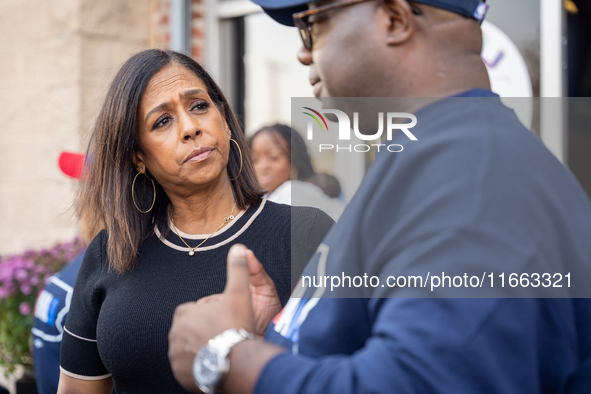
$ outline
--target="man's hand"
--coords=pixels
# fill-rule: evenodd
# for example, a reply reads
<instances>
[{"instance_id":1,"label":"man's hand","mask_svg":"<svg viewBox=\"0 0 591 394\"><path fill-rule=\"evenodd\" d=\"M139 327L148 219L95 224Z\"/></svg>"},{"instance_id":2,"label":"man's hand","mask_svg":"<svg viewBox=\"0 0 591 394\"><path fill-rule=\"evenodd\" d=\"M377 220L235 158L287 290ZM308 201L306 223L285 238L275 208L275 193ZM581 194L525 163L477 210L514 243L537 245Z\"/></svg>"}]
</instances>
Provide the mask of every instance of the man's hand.
<instances>
[{"instance_id":1,"label":"man's hand","mask_svg":"<svg viewBox=\"0 0 591 394\"><path fill-rule=\"evenodd\" d=\"M192 368L194 358L198 351L212 338L230 328L243 328L249 332L254 332L255 324L253 310L251 302L249 261L247 257L247 248L243 245L234 245L228 253L227 282L223 293L205 297L196 302L185 303L176 308L169 336L169 359L175 378L187 390L199 392L193 379ZM264 283L266 274L263 269L263 273L255 272L254 278L261 282L254 288L265 289ZM262 304L268 303L268 292L264 291L260 297ZM258 262L255 258L252 264L255 268Z\"/></svg>"},{"instance_id":2,"label":"man's hand","mask_svg":"<svg viewBox=\"0 0 591 394\"><path fill-rule=\"evenodd\" d=\"M246 250L246 256L248 263L250 275L250 289L256 329L255 334L263 337L267 328L274 317L281 309L281 305L274 283L265 271L262 265L257 259L251 250Z\"/></svg>"}]
</instances>

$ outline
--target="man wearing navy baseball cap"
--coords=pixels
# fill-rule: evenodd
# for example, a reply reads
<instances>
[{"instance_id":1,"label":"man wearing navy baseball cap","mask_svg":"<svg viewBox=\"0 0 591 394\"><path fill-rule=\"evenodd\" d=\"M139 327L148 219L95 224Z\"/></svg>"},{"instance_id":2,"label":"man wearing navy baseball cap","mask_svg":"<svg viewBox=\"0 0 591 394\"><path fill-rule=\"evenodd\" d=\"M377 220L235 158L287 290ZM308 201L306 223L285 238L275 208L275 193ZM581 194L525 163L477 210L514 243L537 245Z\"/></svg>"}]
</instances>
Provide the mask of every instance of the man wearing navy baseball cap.
<instances>
[{"instance_id":1,"label":"man wearing navy baseball cap","mask_svg":"<svg viewBox=\"0 0 591 394\"><path fill-rule=\"evenodd\" d=\"M311 2L299 0L258 0L254 2L261 6L266 13L278 22L284 25L290 26L294 26L294 14L311 9L320 8L322 5L333 4L329 9L333 9L345 7L359 3L374 0L346 1L321 1ZM480 22L484 19L488 7L484 1L476 0L413 0L408 6L413 7L414 3L428 5L455 13L467 18L473 18Z\"/></svg>"},{"instance_id":2,"label":"man wearing navy baseball cap","mask_svg":"<svg viewBox=\"0 0 591 394\"><path fill-rule=\"evenodd\" d=\"M310 81L317 97L440 97L415 112L418 123L413 132L417 139L398 154L379 152L358 191L303 273L318 280L343 275L376 275L382 281L400 271L442 273L442 267L459 266L496 274L566 266L577 268L572 277L587 290L591 261L591 201L571 174L491 91L487 71L481 59L482 35L479 25L488 7L478 0L344 0L309 2L298 0L254 0L277 22L298 27L303 46L297 55L300 62L310 67ZM285 308L274 318L277 303L272 284L250 251L238 244L230 249L227 268L228 280L224 292L177 308L169 336L169 357L174 374L183 387L191 391L241 393L591 393L591 304L588 293L559 298L548 292L541 298L478 298L478 293L460 298L428 296L417 298L407 288L397 288L395 298L380 287L369 289L366 298L326 297L332 287L299 284ZM548 286L536 282L532 273L532 286L541 291ZM401 132L391 142L409 142ZM266 332L263 340L252 335Z\"/></svg>"},{"instance_id":3,"label":"man wearing navy baseball cap","mask_svg":"<svg viewBox=\"0 0 591 394\"><path fill-rule=\"evenodd\" d=\"M486 13L487 5L477 0L423 0L410 2L402 1L352 0L328 2L307 2L300 0L256 0L266 12L279 23L297 27L304 43L297 57L301 63L310 67L310 82L314 87L314 94L318 97L403 97L407 96L434 97L446 96L477 88L490 89L487 72L480 56L482 37L479 25Z\"/></svg>"}]
</instances>

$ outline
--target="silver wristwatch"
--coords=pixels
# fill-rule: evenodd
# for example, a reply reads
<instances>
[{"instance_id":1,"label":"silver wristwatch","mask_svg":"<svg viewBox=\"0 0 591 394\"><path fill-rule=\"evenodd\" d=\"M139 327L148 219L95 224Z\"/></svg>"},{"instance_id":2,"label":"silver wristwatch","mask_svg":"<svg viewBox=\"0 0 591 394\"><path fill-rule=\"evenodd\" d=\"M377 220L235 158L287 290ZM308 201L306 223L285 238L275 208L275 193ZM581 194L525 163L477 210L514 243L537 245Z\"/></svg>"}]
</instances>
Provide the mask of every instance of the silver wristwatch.
<instances>
[{"instance_id":1,"label":"silver wristwatch","mask_svg":"<svg viewBox=\"0 0 591 394\"><path fill-rule=\"evenodd\" d=\"M204 393L214 393L216 388L220 386L229 370L229 362L228 355L232 347L246 339L255 339L254 335L241 328L242 329L229 329L218 335L209 341L197 354L193 363L193 377L200 390Z\"/></svg>"}]
</instances>

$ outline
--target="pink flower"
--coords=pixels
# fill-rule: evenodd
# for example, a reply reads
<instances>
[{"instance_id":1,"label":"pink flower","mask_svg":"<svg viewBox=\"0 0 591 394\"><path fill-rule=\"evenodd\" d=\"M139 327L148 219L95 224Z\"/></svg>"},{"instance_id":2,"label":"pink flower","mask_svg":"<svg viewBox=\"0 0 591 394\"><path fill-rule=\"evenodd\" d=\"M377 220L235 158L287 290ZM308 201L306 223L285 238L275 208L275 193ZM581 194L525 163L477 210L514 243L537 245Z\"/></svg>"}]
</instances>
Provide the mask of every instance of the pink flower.
<instances>
[{"instance_id":1,"label":"pink flower","mask_svg":"<svg viewBox=\"0 0 591 394\"><path fill-rule=\"evenodd\" d=\"M23 316L27 316L30 314L31 310L31 309L30 305L26 302L22 302L19 307L19 311Z\"/></svg>"},{"instance_id":2,"label":"pink flower","mask_svg":"<svg viewBox=\"0 0 591 394\"><path fill-rule=\"evenodd\" d=\"M27 295L31 294L32 290L32 287L27 283L21 285L20 289L23 294ZM22 304L21 305L22 307Z\"/></svg>"},{"instance_id":3,"label":"pink flower","mask_svg":"<svg viewBox=\"0 0 591 394\"><path fill-rule=\"evenodd\" d=\"M9 294L9 289L5 287L0 287L0 299L2 299L6 298Z\"/></svg>"},{"instance_id":4,"label":"pink flower","mask_svg":"<svg viewBox=\"0 0 591 394\"><path fill-rule=\"evenodd\" d=\"M0 265L0 280L3 281L7 281L11 279L12 277L12 272L8 268L2 267Z\"/></svg>"},{"instance_id":5,"label":"pink flower","mask_svg":"<svg viewBox=\"0 0 591 394\"><path fill-rule=\"evenodd\" d=\"M17 269L14 274L14 277L19 281L24 281L27 277L28 276L26 270L22 269Z\"/></svg>"}]
</instances>

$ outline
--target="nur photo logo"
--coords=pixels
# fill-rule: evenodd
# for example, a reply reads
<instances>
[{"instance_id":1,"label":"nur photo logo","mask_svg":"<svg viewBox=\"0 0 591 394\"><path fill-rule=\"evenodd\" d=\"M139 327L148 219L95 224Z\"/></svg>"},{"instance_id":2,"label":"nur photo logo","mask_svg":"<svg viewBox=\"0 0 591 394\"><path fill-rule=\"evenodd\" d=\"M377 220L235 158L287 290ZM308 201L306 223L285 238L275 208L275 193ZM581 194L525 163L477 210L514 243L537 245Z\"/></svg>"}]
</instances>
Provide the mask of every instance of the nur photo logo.
<instances>
[{"instance_id":1,"label":"nur photo logo","mask_svg":"<svg viewBox=\"0 0 591 394\"><path fill-rule=\"evenodd\" d=\"M409 130L417 125L417 117L411 113L401 112L380 112L377 114L378 118L378 129L374 134L362 133L359 128L359 112L353 112L353 123L352 128L349 116L344 111L333 109L324 109L319 111L309 107L301 107L307 111L301 113L309 117L307 121L307 140L314 141L314 129L316 128L323 132L330 132L327 122L323 114L332 114L337 118L338 128L338 141L351 141L352 136L351 131L352 129L356 138L363 141L375 141L379 143L368 144L364 143L360 144L330 144L322 143L318 145L319 152L329 150L365 153L371 151L371 146L375 146L379 153L381 148L388 152L395 153L401 152L405 148L400 144L393 144L381 143L392 141L393 136L395 131L402 131L410 141L417 141L417 137ZM383 141L384 128L386 132L386 139Z\"/></svg>"}]
</instances>

